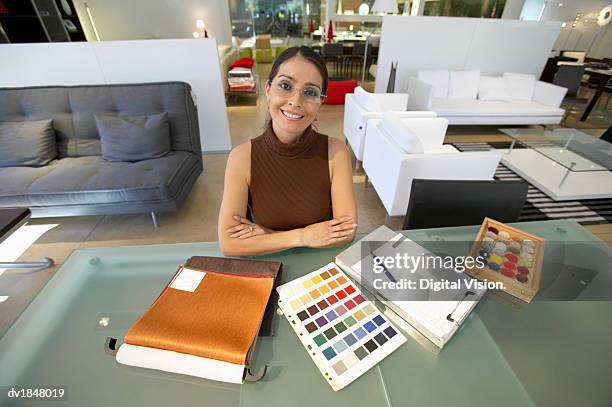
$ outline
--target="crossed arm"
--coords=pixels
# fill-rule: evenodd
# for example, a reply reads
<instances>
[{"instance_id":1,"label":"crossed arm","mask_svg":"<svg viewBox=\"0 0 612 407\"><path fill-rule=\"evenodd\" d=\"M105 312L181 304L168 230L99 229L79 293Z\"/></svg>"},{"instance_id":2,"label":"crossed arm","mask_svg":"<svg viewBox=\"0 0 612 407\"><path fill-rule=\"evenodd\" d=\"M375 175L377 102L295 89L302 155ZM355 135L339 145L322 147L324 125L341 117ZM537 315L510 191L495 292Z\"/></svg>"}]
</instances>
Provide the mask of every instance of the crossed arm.
<instances>
[{"instance_id":1,"label":"crossed arm","mask_svg":"<svg viewBox=\"0 0 612 407\"><path fill-rule=\"evenodd\" d=\"M246 219L250 178L250 142L239 145L230 153L226 168L223 197L218 222L218 235L223 254L229 256L260 255L297 247L329 247L347 243L354 239L357 226L357 211L353 189L350 155L346 146L341 141L330 138L328 146L331 183L331 193L333 216L332 220L313 224L302 228L285 231L275 231L253 223Z\"/></svg>"}]
</instances>

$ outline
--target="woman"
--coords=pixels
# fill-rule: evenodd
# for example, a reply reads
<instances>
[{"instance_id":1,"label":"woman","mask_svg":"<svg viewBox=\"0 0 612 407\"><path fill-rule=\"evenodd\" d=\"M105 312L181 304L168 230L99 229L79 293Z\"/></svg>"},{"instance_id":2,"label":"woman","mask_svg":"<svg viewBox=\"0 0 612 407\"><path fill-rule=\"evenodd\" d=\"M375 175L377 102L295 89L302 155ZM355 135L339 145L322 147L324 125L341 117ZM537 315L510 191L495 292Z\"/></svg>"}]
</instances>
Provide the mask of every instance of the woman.
<instances>
[{"instance_id":1,"label":"woman","mask_svg":"<svg viewBox=\"0 0 612 407\"><path fill-rule=\"evenodd\" d=\"M283 52L274 62L265 88L270 118L262 135L233 149L229 156L226 169L223 199L220 210L218 228L222 252L226 255L235 256L265 254L296 247L328 247L346 243L354 239L357 223L357 212L353 189L350 156L344 143L316 132L312 126L327 90L328 76L325 64L309 47L292 47Z\"/></svg>"}]
</instances>

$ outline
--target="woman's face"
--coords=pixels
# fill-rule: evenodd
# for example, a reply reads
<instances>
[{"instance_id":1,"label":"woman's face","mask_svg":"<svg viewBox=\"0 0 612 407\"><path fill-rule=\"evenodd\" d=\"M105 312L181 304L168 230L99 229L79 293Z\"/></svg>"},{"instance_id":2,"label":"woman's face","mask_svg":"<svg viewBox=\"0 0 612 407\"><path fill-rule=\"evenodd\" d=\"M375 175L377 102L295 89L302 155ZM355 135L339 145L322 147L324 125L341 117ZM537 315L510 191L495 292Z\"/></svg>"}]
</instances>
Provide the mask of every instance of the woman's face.
<instances>
[{"instance_id":1,"label":"woman's face","mask_svg":"<svg viewBox=\"0 0 612 407\"><path fill-rule=\"evenodd\" d=\"M315 119L321 103L320 95L322 91L323 78L314 64L300 56L295 56L282 63L277 74L271 84L267 84L266 89L270 113L275 133L282 136L292 136L301 135L304 131Z\"/></svg>"}]
</instances>

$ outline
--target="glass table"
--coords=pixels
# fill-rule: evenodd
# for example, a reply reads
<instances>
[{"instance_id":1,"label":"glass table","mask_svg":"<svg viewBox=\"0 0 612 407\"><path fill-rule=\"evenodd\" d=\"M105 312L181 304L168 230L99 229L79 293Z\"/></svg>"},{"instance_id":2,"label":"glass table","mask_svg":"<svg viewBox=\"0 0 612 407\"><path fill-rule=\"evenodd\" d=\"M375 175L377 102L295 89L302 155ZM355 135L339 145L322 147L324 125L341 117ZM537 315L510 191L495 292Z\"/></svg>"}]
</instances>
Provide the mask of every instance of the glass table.
<instances>
[{"instance_id":1,"label":"glass table","mask_svg":"<svg viewBox=\"0 0 612 407\"><path fill-rule=\"evenodd\" d=\"M542 128L501 128L500 131L513 139L512 143L506 154L502 156L501 162L530 182L555 200L588 199L608 198L612 196L612 144L575 129L563 128L549 130ZM528 148L524 149L514 149L517 143Z\"/></svg>"},{"instance_id":2,"label":"glass table","mask_svg":"<svg viewBox=\"0 0 612 407\"><path fill-rule=\"evenodd\" d=\"M76 250L67 260L0 341L0 386L65 386L67 393L66 401L44 401L44 406L175 405L246 406L424 406L428 405L467 406L483 405L510 406L610 405L612 401L612 341L612 251L609 245L595 237L575 222L564 220L522 223L515 225L547 240L542 282L588 274L589 278L573 301L551 301L556 285L544 284L533 303L527 304L501 293L489 296L479 304L460 330L438 355L429 352L412 339L345 389L334 393L314 365L284 317L277 316L275 337L260 338L254 360L254 371L266 363L269 367L267 375L259 382L234 385L121 365L103 349L107 337L122 338L129 327L148 307L172 276L177 266L193 255L220 255L218 243L174 244ZM259 258L283 261L283 280L289 281L330 262L342 248L321 250L297 249ZM479 226L408 231L406 235L416 241L469 241L475 237ZM17 402L0 398L0 405L42 405L40 401Z\"/></svg>"},{"instance_id":3,"label":"glass table","mask_svg":"<svg viewBox=\"0 0 612 407\"><path fill-rule=\"evenodd\" d=\"M576 129L563 128L548 130L541 128L504 128L498 130L514 139L509 151L512 150L516 142L534 150L547 158L556 162L571 171L608 171L612 169L612 144L582 132Z\"/></svg>"}]
</instances>

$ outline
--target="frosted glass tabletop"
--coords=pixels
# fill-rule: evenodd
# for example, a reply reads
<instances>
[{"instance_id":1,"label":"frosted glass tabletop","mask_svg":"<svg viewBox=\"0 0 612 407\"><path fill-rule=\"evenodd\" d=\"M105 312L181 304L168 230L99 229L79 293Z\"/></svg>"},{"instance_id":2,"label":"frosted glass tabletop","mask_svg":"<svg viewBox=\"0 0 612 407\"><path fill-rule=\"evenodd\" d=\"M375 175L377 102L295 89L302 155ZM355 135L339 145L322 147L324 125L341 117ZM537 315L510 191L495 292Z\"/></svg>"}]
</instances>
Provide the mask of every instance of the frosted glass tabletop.
<instances>
[{"instance_id":1,"label":"frosted glass tabletop","mask_svg":"<svg viewBox=\"0 0 612 407\"><path fill-rule=\"evenodd\" d=\"M232 385L168 373L120 365L104 349L106 337L122 338L135 319L144 312L167 283L177 267L193 255L220 255L218 243L173 244L77 250L72 254L0 341L0 386L65 386L68 399L54 402L0 400L0 405L114 406L193 405L220 406L423 406L428 405L465 406L486 405L507 406L610 405L612 401L612 346L612 304L611 300L589 301L612 293L611 248L574 222L569 221L524 222L517 226L548 241L542 281L567 274L569 279L578 270L587 270L591 278L575 301L546 301L558 286L545 284L535 301L527 304L503 294L482 301L460 330L438 355L428 352L413 339L342 391L334 392L321 375L284 318L277 315L275 337L260 338L254 360L256 367L268 364L268 373L260 382ZM303 275L330 262L342 248L324 250L297 249L261 258L282 261L284 282ZM468 241L476 235L478 226L405 232L415 241Z\"/></svg>"}]
</instances>

